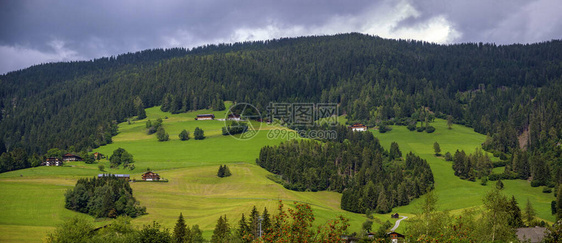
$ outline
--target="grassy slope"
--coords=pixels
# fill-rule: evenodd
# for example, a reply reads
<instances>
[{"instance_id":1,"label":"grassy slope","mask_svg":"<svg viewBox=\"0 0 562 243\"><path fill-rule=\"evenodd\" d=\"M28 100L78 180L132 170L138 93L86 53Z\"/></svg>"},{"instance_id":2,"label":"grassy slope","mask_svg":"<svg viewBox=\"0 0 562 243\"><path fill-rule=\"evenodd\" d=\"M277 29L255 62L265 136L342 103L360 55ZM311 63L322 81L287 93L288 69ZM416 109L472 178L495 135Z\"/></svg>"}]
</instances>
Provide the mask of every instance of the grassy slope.
<instances>
[{"instance_id":1,"label":"grassy slope","mask_svg":"<svg viewBox=\"0 0 562 243\"><path fill-rule=\"evenodd\" d=\"M450 210L454 212L464 208L477 207L481 205L483 195L495 186L495 182L489 181L487 186L480 185L479 181L473 182L460 179L453 175L452 162L447 162L443 158L434 156L433 144L436 140L440 145L443 154L447 152L453 153L458 149L471 153L485 141L485 136L473 132L471 128L455 125L452 130L447 129L446 121L438 119L433 125L437 130L431 134L423 132L410 131L402 126L394 126L392 131L384 134L373 131L386 149L390 148L390 143L394 141L398 143L403 154L411 151L428 161L434 174L435 182L435 191L439 197L438 208L442 210ZM550 202L555 199L553 194L542 193L542 188L532 188L528 182L523 180L509 180L504 182L505 187L504 194L510 197L514 195L522 209L529 198L539 217L550 222L556 220L550 211ZM414 213L421 200L417 200L409 205L393 209L392 211Z\"/></svg>"},{"instance_id":2,"label":"grassy slope","mask_svg":"<svg viewBox=\"0 0 562 243\"><path fill-rule=\"evenodd\" d=\"M352 230L357 232L365 219L363 215L351 213L339 209L341 194L333 192L296 192L287 190L266 178L267 172L254 163L262 146L281 143L281 139L273 140L267 138L267 126L253 139L240 141L220 134L224 123L220 121L194 121L195 114L214 113L219 118L224 116L224 112L214 112L207 110L175 115L162 112L157 107L147 109L148 119L164 118L164 127L170 135L170 142L158 142L154 135L145 135L145 120L120 124L120 133L113 138L114 143L95 150L108 155L118 147L123 147L135 156L136 170L110 169L107 161L102 161L107 173L128 173L134 178L140 179L141 173L148 167L171 181L167 183L132 183L136 198L148 209L149 214L134 220L137 225L147 224L154 220L171 229L181 211L189 224L199 224L204 231L204 235L209 238L219 216L226 214L233 226L242 213L248 213L255 204L260 211L266 206L271 214L275 214L280 199L291 206L293 201L308 202L314 207L317 225L342 213L351 220ZM0 241L36 241L44 237L46 231L52 231L53 227L64 219L78 214L74 212L64 209L64 191L73 186L77 178L85 176L94 176L100 173L96 164L88 165L81 162L69 163L70 167L39 167L0 174L0 188L4 193L0 195L0 200L8 203L0 204L0 210L6 212L0 216ZM182 129L186 129L192 133L196 126L203 129L207 138L201 141L192 140L180 141L177 136ZM234 176L221 179L215 176L219 164L228 164ZM380 215L385 221L389 215ZM108 222L95 222L97 226ZM26 203L21 205L20 200Z\"/></svg>"},{"instance_id":3,"label":"grassy slope","mask_svg":"<svg viewBox=\"0 0 562 243\"><path fill-rule=\"evenodd\" d=\"M223 121L196 121L192 118L198 113L214 113L209 110L173 115L161 111L156 107L147 109L148 120L168 116L164 121L164 126L172 141L158 143L154 135L145 135L145 120L120 124L120 133L114 137L114 143L95 150L108 155L117 147L122 147L134 154L136 169L132 171L120 169L109 169L108 161L102 161L108 173L128 173L138 179L147 166L171 181L167 183L132 183L135 195L148 210L149 214L133 220L138 226L156 220L171 229L181 211L189 224L199 224L208 239L219 216L225 214L234 226L241 213L248 213L254 204L261 210L266 206L271 214L275 214L279 198L290 205L292 200L313 204L317 225L341 213L351 219L352 231L357 231L365 219L363 215L346 212L339 209L340 194L332 192L296 192L287 190L266 178L267 172L254 163L261 146L277 144L282 140L271 140L267 138L267 127L251 140L241 141L219 134ZM97 164L89 165L79 162L71 163L71 167L39 167L0 174L0 211L0 241L37 241L64 219L80 214L64 209L64 191L73 186L77 178L99 174ZM440 209L453 211L480 205L483 194L492 188L494 182L485 187L476 182L463 181L454 176L450 163L434 156L432 145L435 140L440 143L443 153L460 149L471 152L485 140L484 136L474 133L470 128L456 126L451 130L446 129L445 121L437 120L435 124L437 131L433 134L410 132L405 127L395 126L391 132L384 134L374 133L387 149L392 141L398 142L403 153L412 151L429 161L435 176ZM552 221L549 202L554 198L552 194L542 194L540 188L531 188L526 181L505 181L505 194L515 195L522 207L529 197L540 217ZM177 135L184 128L192 133L196 126L202 128L208 138L202 141L179 141ZM234 176L220 179L216 177L217 164L228 164ZM419 200L415 200L411 205L397 208L393 211L408 214L415 213ZM377 215L378 220L387 220L389 215ZM223 117L225 112L214 112L217 117ZM108 222L93 222L98 226Z\"/></svg>"}]
</instances>

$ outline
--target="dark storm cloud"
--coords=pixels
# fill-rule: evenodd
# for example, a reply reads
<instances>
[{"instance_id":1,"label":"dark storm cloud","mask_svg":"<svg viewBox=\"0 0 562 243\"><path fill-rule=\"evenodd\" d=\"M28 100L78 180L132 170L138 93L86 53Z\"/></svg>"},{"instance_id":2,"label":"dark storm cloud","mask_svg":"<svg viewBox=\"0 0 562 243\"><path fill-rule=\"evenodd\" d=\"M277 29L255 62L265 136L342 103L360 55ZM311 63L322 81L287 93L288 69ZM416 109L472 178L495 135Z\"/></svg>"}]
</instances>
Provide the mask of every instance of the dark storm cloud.
<instances>
[{"instance_id":1,"label":"dark storm cloud","mask_svg":"<svg viewBox=\"0 0 562 243\"><path fill-rule=\"evenodd\" d=\"M561 38L561 22L558 12L562 12L561 5L557 0L533 0L488 1L484 0L456 1L431 0L427 1L402 0L352 1L240 1L222 0L214 1L204 0L182 1L110 1L106 0L96 1L50 0L8 1L0 0L0 73L22 68L44 62L89 59L152 48L173 47L179 46L190 47L211 43L229 42L264 39L292 36L359 32L391 38L421 39L440 43L463 42L495 42L500 44L518 42L533 42Z\"/></svg>"}]
</instances>

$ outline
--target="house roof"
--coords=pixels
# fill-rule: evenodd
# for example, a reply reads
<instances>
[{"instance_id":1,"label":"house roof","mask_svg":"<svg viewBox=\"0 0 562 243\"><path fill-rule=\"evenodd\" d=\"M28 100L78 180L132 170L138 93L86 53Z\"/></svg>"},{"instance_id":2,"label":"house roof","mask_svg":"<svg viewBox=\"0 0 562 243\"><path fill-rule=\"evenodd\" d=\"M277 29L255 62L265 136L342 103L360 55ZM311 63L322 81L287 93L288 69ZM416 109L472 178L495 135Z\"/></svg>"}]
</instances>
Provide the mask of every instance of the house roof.
<instances>
[{"instance_id":1,"label":"house roof","mask_svg":"<svg viewBox=\"0 0 562 243\"><path fill-rule=\"evenodd\" d=\"M214 114L200 114L196 116L199 117L210 117L210 116L214 117Z\"/></svg>"},{"instance_id":2,"label":"house roof","mask_svg":"<svg viewBox=\"0 0 562 243\"><path fill-rule=\"evenodd\" d=\"M386 234L390 235L394 234L395 235L398 237L404 238L405 236L399 233L395 232L389 232Z\"/></svg>"},{"instance_id":3,"label":"house roof","mask_svg":"<svg viewBox=\"0 0 562 243\"><path fill-rule=\"evenodd\" d=\"M365 125L358 123L352 125L349 127L354 128L358 128L367 127Z\"/></svg>"},{"instance_id":4,"label":"house roof","mask_svg":"<svg viewBox=\"0 0 562 243\"><path fill-rule=\"evenodd\" d=\"M544 227L535 227L531 228L518 228L516 234L517 236L520 241L541 242L543 239L546 233L546 228Z\"/></svg>"}]
</instances>

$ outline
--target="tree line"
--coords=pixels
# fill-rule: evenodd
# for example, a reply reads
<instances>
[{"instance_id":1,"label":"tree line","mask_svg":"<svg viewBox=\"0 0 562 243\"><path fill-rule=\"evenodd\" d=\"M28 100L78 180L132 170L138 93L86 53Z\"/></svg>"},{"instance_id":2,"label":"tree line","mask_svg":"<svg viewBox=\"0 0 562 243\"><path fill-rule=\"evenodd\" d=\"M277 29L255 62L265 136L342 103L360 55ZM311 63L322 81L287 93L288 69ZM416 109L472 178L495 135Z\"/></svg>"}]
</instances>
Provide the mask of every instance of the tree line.
<instances>
[{"instance_id":1,"label":"tree line","mask_svg":"<svg viewBox=\"0 0 562 243\"><path fill-rule=\"evenodd\" d=\"M391 152L384 150L377 139L369 132L354 132L343 126L338 127L338 139L334 141L326 140L321 142L316 140L293 140L284 142L277 146L267 146L262 148L256 163L267 170L279 176L279 180L287 189L302 191L308 190L312 191L327 190L343 193L341 201L341 208L353 212L364 213L368 211L375 211L381 213L388 213L394 207L408 204L412 199L424 194L433 188L434 181L432 172L427 162L411 153L407 154L403 160L396 142L392 145Z\"/></svg>"}]
</instances>

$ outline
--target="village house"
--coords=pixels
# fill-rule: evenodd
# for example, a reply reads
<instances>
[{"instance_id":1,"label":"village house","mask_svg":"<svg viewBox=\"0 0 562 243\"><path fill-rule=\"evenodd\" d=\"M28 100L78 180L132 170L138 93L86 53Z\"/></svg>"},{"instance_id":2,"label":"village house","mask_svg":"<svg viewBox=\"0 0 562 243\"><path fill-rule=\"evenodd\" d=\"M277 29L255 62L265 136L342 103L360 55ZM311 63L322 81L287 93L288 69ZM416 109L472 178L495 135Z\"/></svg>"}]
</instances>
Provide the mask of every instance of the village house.
<instances>
[{"instance_id":1,"label":"village house","mask_svg":"<svg viewBox=\"0 0 562 243\"><path fill-rule=\"evenodd\" d=\"M107 177L111 177L111 176L124 179L128 181L130 180L130 175L128 174L98 174L98 178Z\"/></svg>"},{"instance_id":2,"label":"village house","mask_svg":"<svg viewBox=\"0 0 562 243\"><path fill-rule=\"evenodd\" d=\"M142 180L147 181L159 181L160 179L160 178L159 174L149 171L147 172L145 172L142 176Z\"/></svg>"},{"instance_id":3,"label":"village house","mask_svg":"<svg viewBox=\"0 0 562 243\"><path fill-rule=\"evenodd\" d=\"M350 126L350 127L354 132L357 131L367 131L367 126L364 125L359 123L357 123Z\"/></svg>"},{"instance_id":4,"label":"village house","mask_svg":"<svg viewBox=\"0 0 562 243\"><path fill-rule=\"evenodd\" d=\"M393 243L405 242L405 236L399 233L395 232L391 232L387 233L389 237L390 238L392 243Z\"/></svg>"},{"instance_id":5,"label":"village house","mask_svg":"<svg viewBox=\"0 0 562 243\"><path fill-rule=\"evenodd\" d=\"M73 161L83 161L83 159L79 156L69 153L63 155L62 160L66 162Z\"/></svg>"},{"instance_id":6,"label":"village house","mask_svg":"<svg viewBox=\"0 0 562 243\"><path fill-rule=\"evenodd\" d=\"M51 157L47 158L45 162L41 163L41 165L46 166L61 166L62 164L62 160L61 162L58 158L54 157Z\"/></svg>"},{"instance_id":7,"label":"village house","mask_svg":"<svg viewBox=\"0 0 562 243\"><path fill-rule=\"evenodd\" d=\"M399 214L397 213L393 214L391 214L391 218L399 218Z\"/></svg>"},{"instance_id":8,"label":"village house","mask_svg":"<svg viewBox=\"0 0 562 243\"><path fill-rule=\"evenodd\" d=\"M214 114L199 114L201 115L196 115L198 116L194 119L199 120L214 120L215 117Z\"/></svg>"}]
</instances>

